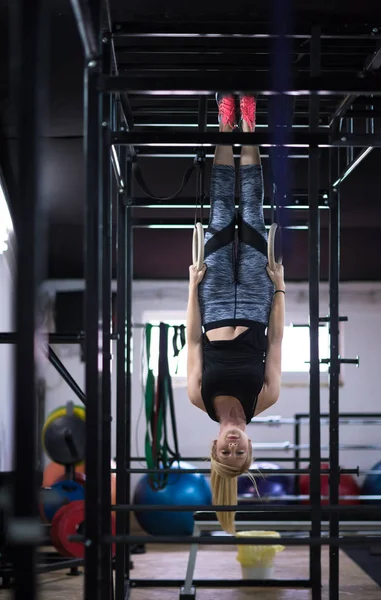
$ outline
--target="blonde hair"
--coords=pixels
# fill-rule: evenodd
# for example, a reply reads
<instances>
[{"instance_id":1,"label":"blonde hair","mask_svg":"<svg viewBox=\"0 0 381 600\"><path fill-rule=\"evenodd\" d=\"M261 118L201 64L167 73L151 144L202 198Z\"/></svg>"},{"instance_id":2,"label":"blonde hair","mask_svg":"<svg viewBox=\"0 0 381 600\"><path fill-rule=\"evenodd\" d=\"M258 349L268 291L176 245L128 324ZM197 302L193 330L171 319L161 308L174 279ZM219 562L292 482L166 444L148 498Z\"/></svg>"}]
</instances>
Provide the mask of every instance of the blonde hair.
<instances>
[{"instance_id":1,"label":"blonde hair","mask_svg":"<svg viewBox=\"0 0 381 600\"><path fill-rule=\"evenodd\" d=\"M211 478L212 496L213 504L218 505L236 505L238 501L237 486L237 477L245 473L253 482L256 489L255 478L248 472L252 463L252 446L249 442L248 454L244 464L240 467L234 467L223 464L217 460L216 448L213 446L211 452ZM217 517L223 530L231 534L235 534L235 512L217 512Z\"/></svg>"}]
</instances>

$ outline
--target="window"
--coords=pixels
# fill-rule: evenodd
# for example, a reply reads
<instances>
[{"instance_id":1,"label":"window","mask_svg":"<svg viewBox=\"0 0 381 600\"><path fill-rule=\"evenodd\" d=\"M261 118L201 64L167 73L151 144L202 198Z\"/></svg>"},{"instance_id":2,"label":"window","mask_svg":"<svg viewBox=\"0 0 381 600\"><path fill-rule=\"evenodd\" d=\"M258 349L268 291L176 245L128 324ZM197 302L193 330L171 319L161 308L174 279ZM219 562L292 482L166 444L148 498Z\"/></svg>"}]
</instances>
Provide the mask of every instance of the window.
<instances>
[{"instance_id":1,"label":"window","mask_svg":"<svg viewBox=\"0 0 381 600\"><path fill-rule=\"evenodd\" d=\"M282 372L297 373L309 372L310 346L310 342L309 327L295 327L291 325L285 326L282 348ZM319 327L319 353L320 359L329 357L329 336L328 325ZM328 364L320 364L320 372L328 372Z\"/></svg>"},{"instance_id":2,"label":"window","mask_svg":"<svg viewBox=\"0 0 381 600\"><path fill-rule=\"evenodd\" d=\"M292 324L285 326L282 349L282 373L309 373L310 343L309 327L294 327ZM174 326L185 322L181 319L163 319L162 321L169 325L168 336L168 358L170 373L173 378L186 378L187 352L187 345L182 349L177 357L174 356L173 343L173 338L175 331ZM151 338L150 357L150 365L156 377L158 371L159 349L159 327L160 319L150 319L149 322L153 325L157 325L152 330ZM329 357L329 334L328 325L319 326L319 354L321 359ZM320 364L320 373L328 373L328 365L324 364Z\"/></svg>"},{"instance_id":3,"label":"window","mask_svg":"<svg viewBox=\"0 0 381 600\"><path fill-rule=\"evenodd\" d=\"M187 374L187 355L186 344L177 357L174 356L173 338L175 334L175 330L174 325L178 326L182 324L181 321L166 320L165 323L170 326L168 330L168 346L167 351L170 375L173 377L185 378ZM158 326L160 322L151 320L150 322L153 326L151 334L150 357L150 367L153 371L154 375L157 376L158 372L159 350L159 340L160 330ZM178 348L180 349L181 346L178 340Z\"/></svg>"}]
</instances>

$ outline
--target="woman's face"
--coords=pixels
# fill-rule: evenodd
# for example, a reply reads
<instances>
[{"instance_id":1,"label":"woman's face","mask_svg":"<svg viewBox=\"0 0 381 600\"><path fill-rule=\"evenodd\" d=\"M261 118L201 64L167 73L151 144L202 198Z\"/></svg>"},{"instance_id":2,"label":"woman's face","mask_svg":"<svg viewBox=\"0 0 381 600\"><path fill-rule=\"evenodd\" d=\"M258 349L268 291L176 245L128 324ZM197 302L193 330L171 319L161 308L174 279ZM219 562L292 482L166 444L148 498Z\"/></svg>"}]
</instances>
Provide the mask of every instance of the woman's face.
<instances>
[{"instance_id":1,"label":"woman's face","mask_svg":"<svg viewBox=\"0 0 381 600\"><path fill-rule=\"evenodd\" d=\"M249 447L251 443L246 433L236 428L230 428L232 429L227 429L220 433L219 438L213 442L214 444L218 462L235 467L240 467L247 460Z\"/></svg>"}]
</instances>

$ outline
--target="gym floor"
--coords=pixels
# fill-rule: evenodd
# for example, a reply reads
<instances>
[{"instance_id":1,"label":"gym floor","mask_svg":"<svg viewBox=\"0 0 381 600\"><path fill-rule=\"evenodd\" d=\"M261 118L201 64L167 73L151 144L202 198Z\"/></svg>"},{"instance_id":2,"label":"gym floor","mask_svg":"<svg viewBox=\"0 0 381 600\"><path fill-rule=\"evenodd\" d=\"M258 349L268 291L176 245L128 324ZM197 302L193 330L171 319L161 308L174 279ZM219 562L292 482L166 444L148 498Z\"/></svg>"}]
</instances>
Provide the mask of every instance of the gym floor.
<instances>
[{"instance_id":1,"label":"gym floor","mask_svg":"<svg viewBox=\"0 0 381 600\"><path fill-rule=\"evenodd\" d=\"M189 550L188 546L160 546L156 545L148 546L146 554L133 556L134 568L131 575L136 579L145 578L184 578ZM379 600L381 596L380 587L354 562L344 552L340 552L340 598L351 597L355 600ZM214 578L229 577L233 579L241 577L240 566L235 559L237 551L230 548L200 546L195 575L196 578ZM301 589L272 589L260 588L250 589L246 588L238 589L220 588L216 589L197 589L197 600L242 600L255 597L264 600L310 600L312 591ZM79 600L83 598L82 577L68 577L65 572L43 575L40 579L40 596L41 600ZM277 555L274 578L306 578L308 574L308 549L289 548ZM179 589L147 589L132 590L131 600L178 600ZM323 548L323 600L328 600L328 550ZM12 595L9 590L0 590L0 600L11 600Z\"/></svg>"}]
</instances>

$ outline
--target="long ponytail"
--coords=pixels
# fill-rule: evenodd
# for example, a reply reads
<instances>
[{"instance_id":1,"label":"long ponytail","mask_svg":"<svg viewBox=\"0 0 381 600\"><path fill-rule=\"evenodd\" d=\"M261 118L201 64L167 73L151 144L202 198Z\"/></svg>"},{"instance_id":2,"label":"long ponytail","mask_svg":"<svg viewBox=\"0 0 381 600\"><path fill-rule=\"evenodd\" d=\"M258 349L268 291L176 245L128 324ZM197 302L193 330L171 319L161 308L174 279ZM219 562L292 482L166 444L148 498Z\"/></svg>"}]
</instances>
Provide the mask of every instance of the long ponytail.
<instances>
[{"instance_id":1,"label":"long ponytail","mask_svg":"<svg viewBox=\"0 0 381 600\"><path fill-rule=\"evenodd\" d=\"M248 473L252 462L252 449L250 443L248 455L243 465L239 468L223 464L217 461L215 447L212 448L211 457L211 481L213 504L218 505L237 505L238 500L237 491L237 477L242 474ZM235 513L231 511L221 511L216 513L222 529L231 534L235 534Z\"/></svg>"}]
</instances>

